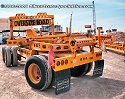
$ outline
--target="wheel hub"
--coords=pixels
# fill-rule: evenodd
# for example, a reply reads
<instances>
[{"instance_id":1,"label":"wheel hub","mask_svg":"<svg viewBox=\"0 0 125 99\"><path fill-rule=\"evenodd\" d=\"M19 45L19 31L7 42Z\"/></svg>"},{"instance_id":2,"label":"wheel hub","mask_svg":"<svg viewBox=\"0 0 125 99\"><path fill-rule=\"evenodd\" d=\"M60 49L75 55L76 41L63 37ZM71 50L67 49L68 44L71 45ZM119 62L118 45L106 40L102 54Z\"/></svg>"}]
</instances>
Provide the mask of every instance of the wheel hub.
<instances>
[{"instance_id":1,"label":"wheel hub","mask_svg":"<svg viewBox=\"0 0 125 99\"><path fill-rule=\"evenodd\" d=\"M41 71L38 65L34 63L33 63L29 66L28 70L28 74L31 81L36 84L40 82L42 76Z\"/></svg>"}]
</instances>

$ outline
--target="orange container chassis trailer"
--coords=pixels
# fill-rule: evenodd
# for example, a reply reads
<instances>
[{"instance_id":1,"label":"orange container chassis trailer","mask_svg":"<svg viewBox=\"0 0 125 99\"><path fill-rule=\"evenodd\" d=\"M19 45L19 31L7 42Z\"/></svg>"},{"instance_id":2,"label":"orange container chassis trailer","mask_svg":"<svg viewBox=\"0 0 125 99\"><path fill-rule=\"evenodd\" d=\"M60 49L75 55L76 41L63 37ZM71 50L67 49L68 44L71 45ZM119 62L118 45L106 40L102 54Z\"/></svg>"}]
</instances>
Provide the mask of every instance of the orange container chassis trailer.
<instances>
[{"instance_id":1,"label":"orange container chassis trailer","mask_svg":"<svg viewBox=\"0 0 125 99\"><path fill-rule=\"evenodd\" d=\"M114 37L111 35L100 35L100 31L102 27L98 27L97 30L98 28L98 35L97 35L94 37L96 41L96 47L101 47L103 39L104 41L104 43L106 47L106 49L113 51L119 52L120 53L125 54L125 41L122 43L115 43L114 41Z\"/></svg>"},{"instance_id":2,"label":"orange container chassis trailer","mask_svg":"<svg viewBox=\"0 0 125 99\"><path fill-rule=\"evenodd\" d=\"M2 54L3 60L5 63L7 67L13 66L17 66L18 65L18 61L20 61L22 57L26 58L25 69L25 76L28 83L32 88L37 89L44 90L48 88L51 84L53 82L54 82L55 88L55 93L58 94L69 90L70 88L70 80L71 76L76 77L83 76L90 72L94 61L94 67L93 76L96 77L101 76L103 72L104 62L102 58L102 51L99 51L95 52L94 50L95 40L91 38L87 38L85 34L76 33L78 34L72 34L68 32L68 28L66 28L66 33L60 34L55 34L54 29L54 15L49 15L46 13L38 13L37 15L33 16L27 16L24 14L15 14L17 15L9 18L10 22L10 35L7 41L7 46L3 47L2 50ZM48 35L42 35L42 29L40 29L40 35L38 35L35 31L30 29L26 30L26 37L14 37L13 34L13 27L20 26L34 26L37 25L51 25L51 32L48 33ZM84 46L89 46L90 50L89 52L83 50Z\"/></svg>"}]
</instances>

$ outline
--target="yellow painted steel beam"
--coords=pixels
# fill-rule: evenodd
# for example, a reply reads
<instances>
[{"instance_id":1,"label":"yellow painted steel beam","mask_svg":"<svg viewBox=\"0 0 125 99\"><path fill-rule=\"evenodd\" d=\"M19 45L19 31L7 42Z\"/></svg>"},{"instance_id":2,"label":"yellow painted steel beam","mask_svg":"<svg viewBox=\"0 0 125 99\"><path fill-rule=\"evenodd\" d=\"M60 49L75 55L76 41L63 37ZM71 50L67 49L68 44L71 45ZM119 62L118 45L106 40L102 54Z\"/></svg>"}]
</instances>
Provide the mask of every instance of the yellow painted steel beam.
<instances>
[{"instance_id":1,"label":"yellow painted steel beam","mask_svg":"<svg viewBox=\"0 0 125 99\"><path fill-rule=\"evenodd\" d=\"M115 51L122 53L125 53L125 47L117 45L106 45L106 49L107 49Z\"/></svg>"},{"instance_id":2,"label":"yellow painted steel beam","mask_svg":"<svg viewBox=\"0 0 125 99\"><path fill-rule=\"evenodd\" d=\"M73 57L72 56L72 55L65 57L56 58L55 61L54 65L52 66L55 72L56 71L60 71L66 69L71 68L85 64L98 60L102 59L102 51L97 51L99 52L89 53L77 54L75 58ZM63 62L64 60L64 64L62 65L61 66L61 62ZM60 61L60 66L59 64Z\"/></svg>"},{"instance_id":3,"label":"yellow painted steel beam","mask_svg":"<svg viewBox=\"0 0 125 99\"><path fill-rule=\"evenodd\" d=\"M25 44L27 44L27 40L25 38L21 38L19 39L9 40L8 38L7 42L7 46L16 46L20 43Z\"/></svg>"},{"instance_id":4,"label":"yellow painted steel beam","mask_svg":"<svg viewBox=\"0 0 125 99\"><path fill-rule=\"evenodd\" d=\"M58 44L54 43L53 44L51 43L42 42L32 41L30 44L30 48L34 50L43 51L48 51L49 47L49 45L52 45L53 46L53 50L54 52L63 51L67 51L71 50L70 44L69 43L63 44L64 43L60 44L62 43L56 43ZM76 46L78 47L83 46L87 46L94 45L94 43L92 39L76 39Z\"/></svg>"},{"instance_id":5,"label":"yellow painted steel beam","mask_svg":"<svg viewBox=\"0 0 125 99\"><path fill-rule=\"evenodd\" d=\"M18 54L26 58L27 58L31 56L36 54L35 51L24 48L19 48L17 51Z\"/></svg>"}]
</instances>

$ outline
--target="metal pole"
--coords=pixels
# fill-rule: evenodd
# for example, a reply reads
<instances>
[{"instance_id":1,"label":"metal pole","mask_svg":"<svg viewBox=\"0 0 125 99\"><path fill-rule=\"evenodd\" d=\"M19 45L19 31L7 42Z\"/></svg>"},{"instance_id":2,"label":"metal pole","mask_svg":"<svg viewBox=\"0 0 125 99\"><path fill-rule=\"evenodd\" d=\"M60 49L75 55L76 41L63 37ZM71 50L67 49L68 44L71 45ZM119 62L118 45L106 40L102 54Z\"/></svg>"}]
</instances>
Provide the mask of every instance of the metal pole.
<instances>
[{"instance_id":1,"label":"metal pole","mask_svg":"<svg viewBox=\"0 0 125 99\"><path fill-rule=\"evenodd\" d=\"M94 35L96 35L96 19L95 6L94 1L92 2L93 8L93 25Z\"/></svg>"},{"instance_id":2,"label":"metal pole","mask_svg":"<svg viewBox=\"0 0 125 99\"><path fill-rule=\"evenodd\" d=\"M71 34L72 33L71 28L72 30L72 15L71 13L70 23L69 34Z\"/></svg>"}]
</instances>

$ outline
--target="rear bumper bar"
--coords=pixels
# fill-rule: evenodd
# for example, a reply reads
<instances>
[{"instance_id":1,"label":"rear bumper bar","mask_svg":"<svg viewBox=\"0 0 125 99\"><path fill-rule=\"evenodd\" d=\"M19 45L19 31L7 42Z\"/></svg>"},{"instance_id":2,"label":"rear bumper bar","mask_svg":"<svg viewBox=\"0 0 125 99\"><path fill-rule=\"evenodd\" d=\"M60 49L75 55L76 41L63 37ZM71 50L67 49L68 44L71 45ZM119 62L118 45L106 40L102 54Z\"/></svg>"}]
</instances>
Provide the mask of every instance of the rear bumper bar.
<instances>
[{"instance_id":1,"label":"rear bumper bar","mask_svg":"<svg viewBox=\"0 0 125 99\"><path fill-rule=\"evenodd\" d=\"M55 62L53 68L55 72L57 71L61 71L62 70L71 68L85 64L95 61L103 59L102 58L102 51L97 51L99 52L89 53L91 52L87 53L89 52L81 54L77 54L76 57L71 56L73 55L70 56L58 58L55 59Z\"/></svg>"}]
</instances>

